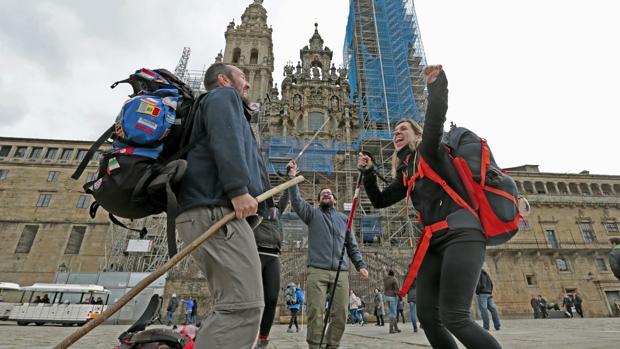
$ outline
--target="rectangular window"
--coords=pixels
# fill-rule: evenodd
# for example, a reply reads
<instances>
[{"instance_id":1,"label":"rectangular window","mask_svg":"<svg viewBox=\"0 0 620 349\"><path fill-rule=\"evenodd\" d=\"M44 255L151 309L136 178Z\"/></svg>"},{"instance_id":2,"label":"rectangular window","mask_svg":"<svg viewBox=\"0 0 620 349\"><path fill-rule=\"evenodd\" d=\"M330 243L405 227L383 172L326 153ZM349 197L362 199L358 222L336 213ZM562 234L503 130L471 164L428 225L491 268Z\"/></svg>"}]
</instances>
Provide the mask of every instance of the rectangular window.
<instances>
[{"instance_id":1,"label":"rectangular window","mask_svg":"<svg viewBox=\"0 0 620 349\"><path fill-rule=\"evenodd\" d=\"M61 158L59 159L64 160L70 160L71 156L73 152L73 149L63 149L62 151Z\"/></svg>"},{"instance_id":2,"label":"rectangular window","mask_svg":"<svg viewBox=\"0 0 620 349\"><path fill-rule=\"evenodd\" d=\"M78 199L76 206L78 208L86 208L89 206L90 202L90 196L88 195L80 195L80 196Z\"/></svg>"},{"instance_id":3,"label":"rectangular window","mask_svg":"<svg viewBox=\"0 0 620 349\"><path fill-rule=\"evenodd\" d=\"M559 248L559 243L558 243L556 235L555 230L551 229L546 229L545 231L545 235L548 243L548 247L556 249Z\"/></svg>"},{"instance_id":4,"label":"rectangular window","mask_svg":"<svg viewBox=\"0 0 620 349\"><path fill-rule=\"evenodd\" d=\"M582 231L583 236L586 243L591 243L595 241L596 239L594 235L594 234L591 223L587 222L583 222L579 224Z\"/></svg>"},{"instance_id":5,"label":"rectangular window","mask_svg":"<svg viewBox=\"0 0 620 349\"><path fill-rule=\"evenodd\" d=\"M58 153L58 148L48 148L45 157L45 159L52 160L54 160L56 157Z\"/></svg>"},{"instance_id":6,"label":"rectangular window","mask_svg":"<svg viewBox=\"0 0 620 349\"><path fill-rule=\"evenodd\" d=\"M26 225L23 230L14 253L29 253L31 249L37 233L39 228L39 225Z\"/></svg>"},{"instance_id":7,"label":"rectangular window","mask_svg":"<svg viewBox=\"0 0 620 349\"><path fill-rule=\"evenodd\" d=\"M19 148L18 146L15 152L14 157L18 158L22 158L25 157L26 153L27 147L21 146Z\"/></svg>"},{"instance_id":8,"label":"rectangular window","mask_svg":"<svg viewBox=\"0 0 620 349\"><path fill-rule=\"evenodd\" d=\"M596 265L597 269L599 272L603 272L608 271L608 269L604 258L600 257L597 257L595 260Z\"/></svg>"},{"instance_id":9,"label":"rectangular window","mask_svg":"<svg viewBox=\"0 0 620 349\"><path fill-rule=\"evenodd\" d=\"M0 157L7 157L9 154L12 148L12 146L1 146L0 149Z\"/></svg>"},{"instance_id":10,"label":"rectangular window","mask_svg":"<svg viewBox=\"0 0 620 349\"><path fill-rule=\"evenodd\" d=\"M569 271L568 263L566 259L564 258L557 258L556 260L556 264L559 271L562 272Z\"/></svg>"},{"instance_id":11,"label":"rectangular window","mask_svg":"<svg viewBox=\"0 0 620 349\"><path fill-rule=\"evenodd\" d=\"M93 156L92 160L96 161L100 161L103 157L103 155L101 151L96 151L94 155Z\"/></svg>"},{"instance_id":12,"label":"rectangular window","mask_svg":"<svg viewBox=\"0 0 620 349\"><path fill-rule=\"evenodd\" d=\"M608 233L618 233L619 231L618 224L615 222L608 222L604 223L606 229Z\"/></svg>"},{"instance_id":13,"label":"rectangular window","mask_svg":"<svg viewBox=\"0 0 620 349\"><path fill-rule=\"evenodd\" d=\"M4 169L0 169L0 180L3 180L7 178L8 176L9 170Z\"/></svg>"},{"instance_id":14,"label":"rectangular window","mask_svg":"<svg viewBox=\"0 0 620 349\"><path fill-rule=\"evenodd\" d=\"M37 159L41 157L42 152L43 148L41 147L35 147L31 149L30 157L28 158L33 159Z\"/></svg>"},{"instance_id":15,"label":"rectangular window","mask_svg":"<svg viewBox=\"0 0 620 349\"><path fill-rule=\"evenodd\" d=\"M47 181L49 182L53 182L57 180L60 174L60 172L58 171L49 171Z\"/></svg>"},{"instance_id":16,"label":"rectangular window","mask_svg":"<svg viewBox=\"0 0 620 349\"><path fill-rule=\"evenodd\" d=\"M88 172L87 177L87 178L86 182L90 182L96 180L97 178L97 172Z\"/></svg>"},{"instance_id":17,"label":"rectangular window","mask_svg":"<svg viewBox=\"0 0 620 349\"><path fill-rule=\"evenodd\" d=\"M324 121L324 114L320 112L310 112L309 115L309 124L308 126L310 131L317 131L323 125Z\"/></svg>"},{"instance_id":18,"label":"rectangular window","mask_svg":"<svg viewBox=\"0 0 620 349\"><path fill-rule=\"evenodd\" d=\"M49 204L51 200L51 194L40 194L36 204L36 207L49 207Z\"/></svg>"},{"instance_id":19,"label":"rectangular window","mask_svg":"<svg viewBox=\"0 0 620 349\"><path fill-rule=\"evenodd\" d=\"M79 254L84 237L86 229L86 227L82 226L74 226L69 237L64 254L67 255L75 255Z\"/></svg>"},{"instance_id":20,"label":"rectangular window","mask_svg":"<svg viewBox=\"0 0 620 349\"><path fill-rule=\"evenodd\" d=\"M83 149L78 149L75 160L76 160L80 161L84 159L88 151Z\"/></svg>"},{"instance_id":21,"label":"rectangular window","mask_svg":"<svg viewBox=\"0 0 620 349\"><path fill-rule=\"evenodd\" d=\"M536 283L536 279L535 275L531 274L530 275L526 275L526 279L528 287L529 286L535 286L537 282Z\"/></svg>"}]
</instances>

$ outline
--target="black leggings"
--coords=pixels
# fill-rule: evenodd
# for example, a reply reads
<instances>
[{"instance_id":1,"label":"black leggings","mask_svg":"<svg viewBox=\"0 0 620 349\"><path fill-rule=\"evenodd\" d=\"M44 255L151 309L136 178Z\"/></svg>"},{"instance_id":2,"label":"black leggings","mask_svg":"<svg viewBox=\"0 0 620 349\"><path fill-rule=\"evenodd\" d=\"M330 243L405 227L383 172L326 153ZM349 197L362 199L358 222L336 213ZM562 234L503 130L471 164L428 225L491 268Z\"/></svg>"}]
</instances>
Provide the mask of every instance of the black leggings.
<instances>
[{"instance_id":1,"label":"black leggings","mask_svg":"<svg viewBox=\"0 0 620 349\"><path fill-rule=\"evenodd\" d=\"M264 298L265 306L260 325L259 335L268 337L272 326L275 314L280 286L280 261L278 257L267 255L259 254L261 264Z\"/></svg>"},{"instance_id":2,"label":"black leggings","mask_svg":"<svg viewBox=\"0 0 620 349\"><path fill-rule=\"evenodd\" d=\"M292 328L293 324L294 324L297 329L299 328L298 324L297 315L299 311L299 309L289 309L291 313L291 316L288 327L289 329Z\"/></svg>"},{"instance_id":3,"label":"black leggings","mask_svg":"<svg viewBox=\"0 0 620 349\"><path fill-rule=\"evenodd\" d=\"M426 336L433 348L450 349L457 349L458 347L450 332L468 349L501 349L500 344L490 334L471 319L470 310L472 299L479 277L481 268L484 261L486 247L484 242L455 242L447 247L441 252L429 249L422 263L417 279L417 312Z\"/></svg>"}]
</instances>

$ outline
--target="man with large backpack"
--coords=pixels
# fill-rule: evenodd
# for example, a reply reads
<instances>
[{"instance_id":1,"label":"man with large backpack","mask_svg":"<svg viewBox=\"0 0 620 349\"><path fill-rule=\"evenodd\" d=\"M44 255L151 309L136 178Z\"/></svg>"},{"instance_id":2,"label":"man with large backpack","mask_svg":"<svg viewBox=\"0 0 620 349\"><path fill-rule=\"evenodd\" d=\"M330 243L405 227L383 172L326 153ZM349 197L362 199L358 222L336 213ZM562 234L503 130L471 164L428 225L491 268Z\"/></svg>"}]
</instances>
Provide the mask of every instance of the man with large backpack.
<instances>
[{"instance_id":1,"label":"man with large backpack","mask_svg":"<svg viewBox=\"0 0 620 349\"><path fill-rule=\"evenodd\" d=\"M197 107L190 142L197 141L187 155L187 171L181 182L178 196L179 212L176 222L180 236L186 244L196 239L226 214L234 210L237 219L229 223L193 252L192 256L205 274L210 292L215 301L212 312L203 322L196 340L196 348L250 348L257 338L264 302L259 258L252 228L245 218L256 215L259 205L254 197L265 191L260 174L262 165L249 121L250 115L245 107L250 86L241 70L231 65L215 63L206 72L204 82L208 94Z\"/></svg>"},{"instance_id":2,"label":"man with large backpack","mask_svg":"<svg viewBox=\"0 0 620 349\"><path fill-rule=\"evenodd\" d=\"M301 287L297 287L295 283L291 282L287 286L285 293L285 300L288 308L291 313L291 319L290 319L287 331L289 333L293 333L292 327L294 324L296 329L295 332L299 332L299 327L297 319L297 315L299 311L300 311L304 301L304 296Z\"/></svg>"}]
</instances>

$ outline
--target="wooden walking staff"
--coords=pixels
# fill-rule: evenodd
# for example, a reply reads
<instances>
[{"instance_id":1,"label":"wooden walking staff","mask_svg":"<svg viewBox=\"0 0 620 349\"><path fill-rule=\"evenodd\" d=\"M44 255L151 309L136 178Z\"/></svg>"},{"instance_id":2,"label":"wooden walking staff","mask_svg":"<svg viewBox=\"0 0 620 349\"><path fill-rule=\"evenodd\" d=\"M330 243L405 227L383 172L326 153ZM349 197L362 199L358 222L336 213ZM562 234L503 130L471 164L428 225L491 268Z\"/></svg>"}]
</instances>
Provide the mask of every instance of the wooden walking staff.
<instances>
[{"instance_id":1,"label":"wooden walking staff","mask_svg":"<svg viewBox=\"0 0 620 349\"><path fill-rule=\"evenodd\" d=\"M53 348L57 349L62 349L67 348L106 320L114 314L150 284L155 281L208 239L212 235L228 223L236 218L234 211L225 215L198 238L193 241L181 250L163 265L140 282L114 304L96 318L88 322L82 327L67 337ZM304 181L304 176L298 176L267 191L259 195L256 200L260 203L273 196L287 189Z\"/></svg>"}]
</instances>

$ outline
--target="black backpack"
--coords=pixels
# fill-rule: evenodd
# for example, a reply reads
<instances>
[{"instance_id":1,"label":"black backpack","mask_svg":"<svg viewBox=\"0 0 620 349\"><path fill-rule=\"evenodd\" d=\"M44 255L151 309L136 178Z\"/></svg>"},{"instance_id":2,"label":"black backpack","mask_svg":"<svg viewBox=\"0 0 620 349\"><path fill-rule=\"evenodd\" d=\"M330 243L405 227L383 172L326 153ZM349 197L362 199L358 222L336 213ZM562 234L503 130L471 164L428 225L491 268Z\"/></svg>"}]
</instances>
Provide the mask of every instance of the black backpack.
<instances>
[{"instance_id":1,"label":"black backpack","mask_svg":"<svg viewBox=\"0 0 620 349\"><path fill-rule=\"evenodd\" d=\"M83 187L85 192L92 195L95 200L90 207L90 215L93 219L99 206L108 211L110 219L113 223L128 229L140 232L141 238L147 233L146 229L139 230L131 229L119 221L115 216L130 219L138 219L163 212L167 212L167 235L169 255L173 256L177 251L174 219L177 213L176 189L188 166L184 158L185 154L194 144L189 143L194 113L199 102L206 94L195 97L191 89L173 74L164 69L149 70L140 69L126 79L113 83L111 89L122 83L129 83L133 89L130 99L124 103L114 125L104 132L91 147L72 176L75 180L79 179L91 159L104 142L112 143L113 149L103 152L100 160L98 173L96 179L85 183Z\"/></svg>"}]
</instances>

